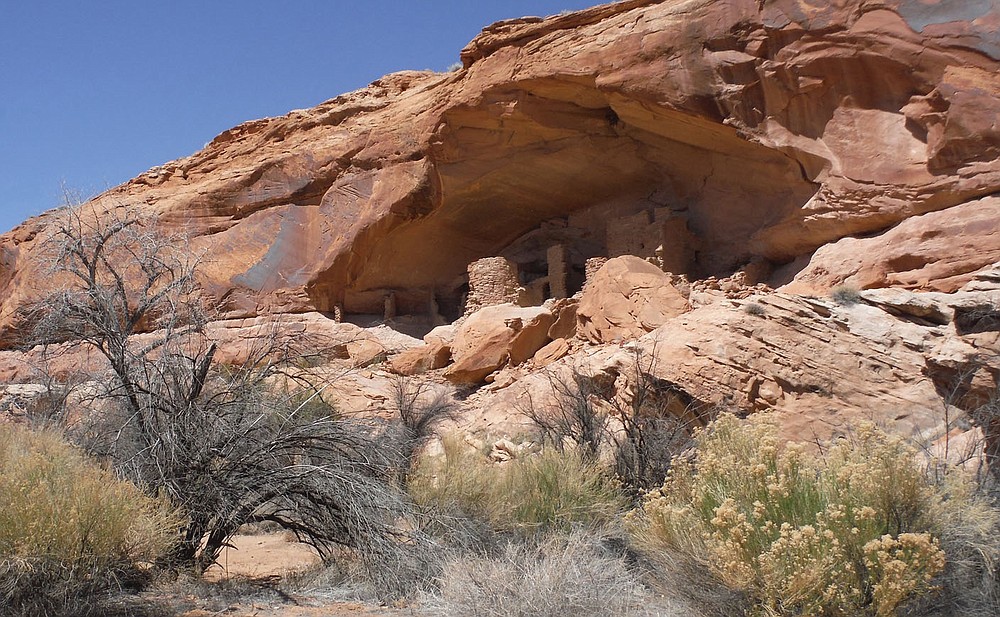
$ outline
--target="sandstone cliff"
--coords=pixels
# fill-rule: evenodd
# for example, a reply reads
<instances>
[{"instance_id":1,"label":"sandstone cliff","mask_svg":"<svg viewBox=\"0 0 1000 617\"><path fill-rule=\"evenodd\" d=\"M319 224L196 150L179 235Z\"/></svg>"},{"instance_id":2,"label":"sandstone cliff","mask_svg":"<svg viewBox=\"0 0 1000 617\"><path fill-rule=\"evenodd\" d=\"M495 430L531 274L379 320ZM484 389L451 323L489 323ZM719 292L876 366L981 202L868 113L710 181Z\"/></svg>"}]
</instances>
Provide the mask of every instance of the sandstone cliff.
<instances>
[{"instance_id":1,"label":"sandstone cliff","mask_svg":"<svg viewBox=\"0 0 1000 617\"><path fill-rule=\"evenodd\" d=\"M134 206L187 237L192 251L202 255L201 279L228 319L310 312L356 321L382 318L419 333L467 313L467 300L488 287L525 305L572 296L607 258L633 254L691 282L691 288L737 274L741 285L766 284L785 292L764 302L767 327L713 303L667 321L672 376L707 398L753 408L817 409L830 402L861 408L903 382L917 381L885 405L915 404L929 410L940 401L932 371L941 336L963 349L951 370L997 355L995 336L966 341L961 328L896 336L892 344L859 334L853 321L799 296L824 294L844 281L861 289L891 288L950 293L984 277L1000 255L1000 12L991 1L851 0L816 4L803 0L628 0L547 19L524 18L491 25L462 51L463 69L446 74L404 71L310 109L236 126L190 157L168 163L98 197L97 207ZM33 219L0 239L0 326L5 345L17 339L18 310L44 290L39 253L50 215ZM470 265L483 258L502 258L511 281L479 281ZM834 366L807 367L805 346L827 348L845 345ZM732 339L741 352L719 365L717 347ZM854 381L861 384L833 402L821 398ZM888 381L872 387L857 375L873 372Z\"/></svg>"}]
</instances>

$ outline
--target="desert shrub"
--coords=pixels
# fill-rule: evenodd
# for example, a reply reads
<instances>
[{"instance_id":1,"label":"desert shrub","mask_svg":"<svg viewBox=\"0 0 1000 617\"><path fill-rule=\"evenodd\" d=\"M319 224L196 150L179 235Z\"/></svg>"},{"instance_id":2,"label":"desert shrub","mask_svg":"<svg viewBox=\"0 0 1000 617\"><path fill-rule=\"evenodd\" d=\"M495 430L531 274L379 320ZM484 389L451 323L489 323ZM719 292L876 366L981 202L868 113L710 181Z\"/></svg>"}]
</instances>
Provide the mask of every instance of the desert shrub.
<instances>
[{"instance_id":1,"label":"desert shrub","mask_svg":"<svg viewBox=\"0 0 1000 617\"><path fill-rule=\"evenodd\" d=\"M167 550L179 528L179 520L165 502L144 496L138 489L95 464L52 433L35 433L12 426L0 426L0 545L0 613L6 615L83 614L91 596L141 578L140 564L149 564Z\"/></svg>"},{"instance_id":2,"label":"desert shrub","mask_svg":"<svg viewBox=\"0 0 1000 617\"><path fill-rule=\"evenodd\" d=\"M594 462L571 450L560 451L550 448L503 463L494 463L481 453L470 450L458 439L450 436L444 440L444 456L425 458L412 476L409 486L416 503L432 511L462 515L484 520L495 530L530 532L547 529L567 529L576 525L600 526L611 522L622 512L623 500L618 483Z\"/></svg>"},{"instance_id":3,"label":"desert shrub","mask_svg":"<svg viewBox=\"0 0 1000 617\"><path fill-rule=\"evenodd\" d=\"M989 397L974 409L970 415L975 425L979 427L983 434L982 445L983 452L982 456L985 469L989 476L992 491L1000 498L1000 388L996 388Z\"/></svg>"},{"instance_id":4,"label":"desert shrub","mask_svg":"<svg viewBox=\"0 0 1000 617\"><path fill-rule=\"evenodd\" d=\"M341 419L341 415L334 404L313 388L300 386L291 388L284 395L285 401L282 406L287 408L296 410L295 414L299 421L304 422L319 420Z\"/></svg>"},{"instance_id":5,"label":"desert shrub","mask_svg":"<svg viewBox=\"0 0 1000 617\"><path fill-rule=\"evenodd\" d=\"M934 523L934 533L946 555L945 570L935 581L941 591L936 594L928 595L908 605L907 615L935 616L992 617L1000 614L1000 512L995 503L984 495L982 488L971 475L952 473L940 480L939 488L947 498L936 500L931 506L929 517Z\"/></svg>"},{"instance_id":6,"label":"desert shrub","mask_svg":"<svg viewBox=\"0 0 1000 617\"><path fill-rule=\"evenodd\" d=\"M929 591L945 566L945 553L935 532L949 522L936 520L941 504L960 496L942 493L916 465L916 453L902 438L892 437L869 425L859 429L851 438L832 445L823 456L810 455L799 445L780 446L775 420L762 414L743 421L727 414L696 435L697 453L694 460L677 460L661 490L651 494L630 521L641 545L663 547L691 555L703 555L713 572L729 586L745 591L772 614L892 615L905 600Z\"/></svg>"},{"instance_id":7,"label":"desert shrub","mask_svg":"<svg viewBox=\"0 0 1000 617\"><path fill-rule=\"evenodd\" d=\"M537 406L529 399L522 411L538 430L542 440L557 448L570 444L586 457L596 459L608 452L613 460L613 472L630 500L636 504L644 493L662 484L673 456L689 447L692 428L703 424L712 411L678 385L655 376L657 360L655 349L647 354L634 346L632 361L626 366L588 375L576 369L548 376L554 401L548 406Z\"/></svg>"},{"instance_id":8,"label":"desert shrub","mask_svg":"<svg viewBox=\"0 0 1000 617\"><path fill-rule=\"evenodd\" d=\"M841 285L832 289L829 296L837 303L844 306L848 306L856 304L862 300L859 290L855 287L847 285Z\"/></svg>"},{"instance_id":9,"label":"desert shrub","mask_svg":"<svg viewBox=\"0 0 1000 617\"><path fill-rule=\"evenodd\" d=\"M761 317L766 315L766 310L763 305L755 302L749 302L743 305L743 310L745 314L753 316L757 316Z\"/></svg>"},{"instance_id":10,"label":"desert shrub","mask_svg":"<svg viewBox=\"0 0 1000 617\"><path fill-rule=\"evenodd\" d=\"M424 605L435 615L458 616L494 615L498 617L585 615L592 616L619 616L643 614L648 594L633 573L629 571L623 558L602 546L599 540L582 533L542 537L539 541L512 542L497 556L460 556L448 562L441 577L439 593L425 599Z\"/></svg>"},{"instance_id":11,"label":"desert shrub","mask_svg":"<svg viewBox=\"0 0 1000 617\"><path fill-rule=\"evenodd\" d=\"M539 454L516 461L504 470L499 486L509 501L511 523L526 529L555 528L566 529L575 524L606 524L622 511L623 504L618 483L594 463L583 460L576 452L545 449Z\"/></svg>"},{"instance_id":12,"label":"desert shrub","mask_svg":"<svg viewBox=\"0 0 1000 617\"><path fill-rule=\"evenodd\" d=\"M572 444L582 455L596 459L609 440L609 411L603 402L613 395L613 378L610 386L606 381L589 376L574 368L568 374L550 373L548 377L550 388L554 398L554 404L548 407L536 406L529 395L522 412L534 425L543 441L560 450L566 444Z\"/></svg>"},{"instance_id":13,"label":"desert shrub","mask_svg":"<svg viewBox=\"0 0 1000 617\"><path fill-rule=\"evenodd\" d=\"M297 350L317 351L323 342L306 334L281 337L279 323L269 332L260 330L239 364L224 364L216 360L217 346L205 332L211 314L194 274L198 259L180 249L188 243L164 235L157 223L122 205L95 202L65 209L54 221L46 245L57 290L22 314L30 346L76 340L95 353L84 422L75 434L91 453L109 462L115 470L151 495L165 495L183 514L184 528L171 555L172 565L202 569L213 563L228 540L243 524L271 520L312 546L326 562L348 550L367 566L378 586L392 596L398 589L390 563L409 564L409 547L419 543L406 524L409 502L395 481L400 457L397 446L384 440L384 431L373 423L337 417L322 399L323 386L311 383L308 371L296 366Z\"/></svg>"},{"instance_id":14,"label":"desert shrub","mask_svg":"<svg viewBox=\"0 0 1000 617\"><path fill-rule=\"evenodd\" d=\"M391 402L394 417L391 426L391 438L398 444L399 456L399 477L404 483L416 464L422 448L435 436L435 432L441 424L455 418L457 409L450 391L444 389L435 391L429 386L428 382L420 382L400 376L393 383Z\"/></svg>"}]
</instances>

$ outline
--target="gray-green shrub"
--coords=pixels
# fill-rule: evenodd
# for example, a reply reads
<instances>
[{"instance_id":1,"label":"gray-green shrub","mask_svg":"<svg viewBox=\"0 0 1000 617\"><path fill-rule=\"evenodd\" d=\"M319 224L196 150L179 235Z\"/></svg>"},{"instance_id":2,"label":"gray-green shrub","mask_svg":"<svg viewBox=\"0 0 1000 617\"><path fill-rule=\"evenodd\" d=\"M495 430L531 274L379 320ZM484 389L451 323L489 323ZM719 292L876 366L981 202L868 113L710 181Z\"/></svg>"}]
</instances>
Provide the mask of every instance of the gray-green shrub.
<instances>
[{"instance_id":1,"label":"gray-green shrub","mask_svg":"<svg viewBox=\"0 0 1000 617\"><path fill-rule=\"evenodd\" d=\"M597 538L581 533L546 536L538 542L511 542L497 556L461 556L448 561L441 576L439 592L425 598L424 605L432 614L447 617L491 616L500 617L554 617L568 615L616 617L645 614L649 595L637 578L628 568L623 558L604 548Z\"/></svg>"},{"instance_id":2,"label":"gray-green shrub","mask_svg":"<svg viewBox=\"0 0 1000 617\"><path fill-rule=\"evenodd\" d=\"M855 287L848 285L841 285L832 289L830 293L831 298L837 303L841 305L848 306L856 304L862 300L859 290Z\"/></svg>"}]
</instances>

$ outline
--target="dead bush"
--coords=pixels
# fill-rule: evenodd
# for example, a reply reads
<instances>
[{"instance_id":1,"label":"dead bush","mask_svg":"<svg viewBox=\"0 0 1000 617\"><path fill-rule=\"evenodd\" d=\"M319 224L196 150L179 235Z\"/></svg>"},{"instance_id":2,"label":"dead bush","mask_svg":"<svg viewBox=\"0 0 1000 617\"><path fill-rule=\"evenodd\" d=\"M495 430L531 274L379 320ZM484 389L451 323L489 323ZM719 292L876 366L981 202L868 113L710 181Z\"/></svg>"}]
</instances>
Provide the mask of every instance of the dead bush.
<instances>
[{"instance_id":1,"label":"dead bush","mask_svg":"<svg viewBox=\"0 0 1000 617\"><path fill-rule=\"evenodd\" d=\"M584 456L596 461L603 451L610 450L613 470L628 497L635 501L645 492L662 484L674 456L691 446L691 431L707 422L710 409L676 384L655 376L655 350L645 355L635 346L630 364L622 370L614 369L591 375L574 368L562 373L550 373L549 380L554 397L553 405L536 405L530 398L522 411L538 429L544 441L558 448L570 443Z\"/></svg>"},{"instance_id":2,"label":"dead bush","mask_svg":"<svg viewBox=\"0 0 1000 617\"><path fill-rule=\"evenodd\" d=\"M215 364L216 345L203 334L209 314L194 274L196 259L177 250L186 243L164 236L155 225L124 206L104 211L96 204L66 208L50 242L53 276L64 285L25 316L34 326L32 343L49 344L70 340L82 342L98 353L105 363L92 378L96 390L89 396L86 429L77 434L89 450L109 460L117 471L151 494L164 494L183 512L187 524L172 556L174 564L202 569L214 562L228 538L247 522L273 521L315 548L325 560L333 559L342 547L356 552L380 585L390 592L398 580L384 565L400 558L416 541L407 530L408 502L393 480L399 457L380 425L314 413L310 405L323 390L312 383L283 393L272 386L279 375L283 382L301 380L303 373L290 362L295 348L289 341L265 337L239 366L219 366Z\"/></svg>"},{"instance_id":3,"label":"dead bush","mask_svg":"<svg viewBox=\"0 0 1000 617\"><path fill-rule=\"evenodd\" d=\"M457 557L447 563L441 576L439 593L424 597L423 605L434 615L464 617L479 615L490 615L501 617L585 615L590 616L619 616L673 613L666 611L648 612L649 594L626 564L622 556L609 550L596 538L579 532L567 535L546 536L535 542L511 542L497 556L471 556Z\"/></svg>"},{"instance_id":4,"label":"dead bush","mask_svg":"<svg viewBox=\"0 0 1000 617\"><path fill-rule=\"evenodd\" d=\"M435 431L444 423L455 418L458 409L450 392L446 390L433 390L428 382L419 382L412 379L400 376L393 382L392 399L392 410L394 414L392 432L392 438L398 445L399 451L400 481L405 485L417 462L417 457L423 448L435 435Z\"/></svg>"}]
</instances>

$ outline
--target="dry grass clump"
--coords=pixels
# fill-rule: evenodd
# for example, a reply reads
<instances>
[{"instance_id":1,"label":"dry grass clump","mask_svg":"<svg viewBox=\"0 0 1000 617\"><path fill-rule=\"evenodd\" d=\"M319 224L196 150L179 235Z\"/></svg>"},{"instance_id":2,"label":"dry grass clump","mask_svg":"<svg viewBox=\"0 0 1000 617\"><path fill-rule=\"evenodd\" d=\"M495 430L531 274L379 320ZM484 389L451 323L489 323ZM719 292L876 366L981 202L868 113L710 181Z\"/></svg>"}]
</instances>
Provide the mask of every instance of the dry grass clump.
<instances>
[{"instance_id":1,"label":"dry grass clump","mask_svg":"<svg viewBox=\"0 0 1000 617\"><path fill-rule=\"evenodd\" d=\"M752 597L764 614L891 615L909 599L931 591L947 562L939 531L951 521L939 520L943 508L954 510L969 499L957 493L945 494L915 465L916 453L902 438L891 437L871 426L862 427L852 438L832 445L822 457L812 456L799 446L779 444L776 422L764 414L743 421L727 414L696 435L697 455L694 461L677 460L661 490L649 495L640 511L629 518L640 544L651 550L667 548L693 557L702 555L714 574L732 588L742 590Z\"/></svg>"},{"instance_id":2,"label":"dry grass clump","mask_svg":"<svg viewBox=\"0 0 1000 617\"><path fill-rule=\"evenodd\" d=\"M164 502L145 497L138 489L92 463L54 434L32 432L12 426L0 426L0 545L0 613L7 615L57 615L69 610L75 615L85 614L86 599L109 588L137 580L140 564L151 562L168 549L180 524L173 512Z\"/></svg>"},{"instance_id":3,"label":"dry grass clump","mask_svg":"<svg viewBox=\"0 0 1000 617\"><path fill-rule=\"evenodd\" d=\"M434 512L463 515L485 521L493 530L528 532L545 529L567 529L578 525L601 526L616 520L623 511L624 501L618 484L605 470L571 450L545 449L539 453L523 456L504 463L494 463L481 453L469 449L460 440L451 437L444 439L444 456L425 458L416 469L409 484L410 492L417 504Z\"/></svg>"},{"instance_id":4,"label":"dry grass clump","mask_svg":"<svg viewBox=\"0 0 1000 617\"><path fill-rule=\"evenodd\" d=\"M945 571L935 581L941 591L910 603L908 615L949 617L955 615L966 617L994 617L1000 614L1000 509L983 495L978 485L967 476L953 473L944 478L939 484L939 492L948 498L935 500L928 515L934 525L934 533L946 555Z\"/></svg>"},{"instance_id":5,"label":"dry grass clump","mask_svg":"<svg viewBox=\"0 0 1000 617\"><path fill-rule=\"evenodd\" d=\"M622 616L647 614L645 607L650 595L626 565L622 557L604 548L596 538L582 533L572 533L544 537L537 543L511 542L497 557L475 556L460 557L447 562L440 581L440 592L424 599L424 606L434 615L462 617L484 615L500 617L585 615L590 616Z\"/></svg>"},{"instance_id":6,"label":"dry grass clump","mask_svg":"<svg viewBox=\"0 0 1000 617\"><path fill-rule=\"evenodd\" d=\"M855 287L848 285L841 285L833 288L830 292L830 297L838 304L845 306L850 306L859 303L862 299L859 290Z\"/></svg>"}]
</instances>

